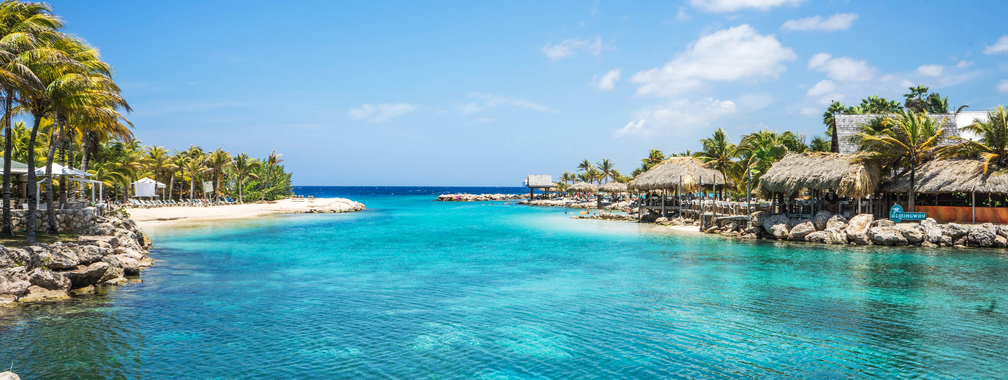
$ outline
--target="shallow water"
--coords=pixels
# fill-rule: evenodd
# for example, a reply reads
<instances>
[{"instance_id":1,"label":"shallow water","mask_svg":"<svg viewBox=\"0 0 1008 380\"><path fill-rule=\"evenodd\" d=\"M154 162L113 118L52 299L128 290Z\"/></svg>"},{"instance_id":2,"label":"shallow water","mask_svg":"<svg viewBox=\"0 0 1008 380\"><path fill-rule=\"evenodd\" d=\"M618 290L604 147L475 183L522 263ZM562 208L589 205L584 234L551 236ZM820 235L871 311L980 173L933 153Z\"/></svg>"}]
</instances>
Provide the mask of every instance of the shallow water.
<instances>
[{"instance_id":1,"label":"shallow water","mask_svg":"<svg viewBox=\"0 0 1008 380\"><path fill-rule=\"evenodd\" d=\"M367 211L350 214L285 216L153 230L155 266L141 273L145 282L112 289L105 294L56 304L0 309L0 364L11 363L22 378L255 378L267 376L309 378L538 378L857 377L996 378L1008 372L1008 256L1000 252L840 247L731 241L713 237L671 234L633 223L571 220L563 209L430 201L440 189L298 189L305 194L348 196L369 206Z\"/></svg>"}]
</instances>

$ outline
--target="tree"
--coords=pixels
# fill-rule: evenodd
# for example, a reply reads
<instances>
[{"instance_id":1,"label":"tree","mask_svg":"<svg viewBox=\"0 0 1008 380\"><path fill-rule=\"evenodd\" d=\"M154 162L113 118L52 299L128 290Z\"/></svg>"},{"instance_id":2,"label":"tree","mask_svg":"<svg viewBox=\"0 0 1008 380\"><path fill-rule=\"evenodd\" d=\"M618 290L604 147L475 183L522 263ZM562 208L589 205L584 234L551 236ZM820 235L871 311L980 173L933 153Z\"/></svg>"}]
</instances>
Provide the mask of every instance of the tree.
<instances>
[{"instance_id":1,"label":"tree","mask_svg":"<svg viewBox=\"0 0 1008 380\"><path fill-rule=\"evenodd\" d=\"M768 170L771 166L782 158L788 152L788 148L779 134L765 129L766 130L751 133L743 136L737 149L744 160L746 169L753 171L754 180L756 179Z\"/></svg>"},{"instance_id":2,"label":"tree","mask_svg":"<svg viewBox=\"0 0 1008 380\"><path fill-rule=\"evenodd\" d=\"M857 134L860 141L860 150L868 152L869 159L875 159L886 163L892 167L901 167L910 171L909 211L914 212L915 192L915 170L918 165L930 158L936 153L939 141L944 136L944 129L939 126L945 121L937 121L925 113L902 110L894 116L884 119L883 123L886 128L881 131L868 130Z\"/></svg>"},{"instance_id":3,"label":"tree","mask_svg":"<svg viewBox=\"0 0 1008 380\"><path fill-rule=\"evenodd\" d=\"M722 128L718 128L710 138L705 138L701 140L703 148L701 152L697 155L701 160L720 172L727 179L726 170L736 163L732 160L737 156L737 148L735 144L731 143Z\"/></svg>"},{"instance_id":4,"label":"tree","mask_svg":"<svg viewBox=\"0 0 1008 380\"><path fill-rule=\"evenodd\" d=\"M225 151L219 148L217 150L210 154L207 161L207 165L214 179L214 189L215 199L219 199L220 189L220 178L224 173L224 171L232 165L231 156Z\"/></svg>"},{"instance_id":5,"label":"tree","mask_svg":"<svg viewBox=\"0 0 1008 380\"><path fill-rule=\"evenodd\" d=\"M207 157L200 152L194 152L187 157L183 166L184 172L188 174L190 179L190 200L195 199L196 182L199 181L199 177L206 169L205 164L206 166Z\"/></svg>"},{"instance_id":6,"label":"tree","mask_svg":"<svg viewBox=\"0 0 1008 380\"><path fill-rule=\"evenodd\" d=\"M979 141L974 141L956 136L951 138L958 143L941 148L941 155L947 157L960 157L981 158L984 163L982 170L982 175L989 175L992 166L998 169L1008 168L1008 110L1003 106L998 106L997 108L988 112L988 118L986 122L977 119L971 124L961 129L979 135Z\"/></svg>"},{"instance_id":7,"label":"tree","mask_svg":"<svg viewBox=\"0 0 1008 380\"><path fill-rule=\"evenodd\" d=\"M812 140L809 145L809 150L816 152L832 152L833 150L831 146L831 141L824 139L820 137L816 136Z\"/></svg>"},{"instance_id":8,"label":"tree","mask_svg":"<svg viewBox=\"0 0 1008 380\"><path fill-rule=\"evenodd\" d=\"M168 171L173 171L176 167L166 149L155 145L147 148L145 159L145 162L149 171L154 175L154 180L158 182L162 180L161 173ZM162 199L164 199L164 194L162 194Z\"/></svg>"},{"instance_id":9,"label":"tree","mask_svg":"<svg viewBox=\"0 0 1008 380\"><path fill-rule=\"evenodd\" d=\"M613 177L613 173L614 167L609 159L604 159L600 162L596 163L596 167L599 172L600 178L600 182L608 179Z\"/></svg>"},{"instance_id":10,"label":"tree","mask_svg":"<svg viewBox=\"0 0 1008 380\"><path fill-rule=\"evenodd\" d=\"M590 161L586 158L580 163L579 163L577 167L579 172L587 172L587 170L593 167Z\"/></svg>"},{"instance_id":11,"label":"tree","mask_svg":"<svg viewBox=\"0 0 1008 380\"><path fill-rule=\"evenodd\" d=\"M268 192L271 187L273 180L273 170L276 165L283 162L282 154L276 154L274 150L270 150L270 151L267 157L266 164L268 178L260 201L264 201Z\"/></svg>"},{"instance_id":12,"label":"tree","mask_svg":"<svg viewBox=\"0 0 1008 380\"><path fill-rule=\"evenodd\" d=\"M839 148L837 144L838 138L835 128L835 114L842 114L847 112L847 108L842 105L839 101L833 101L823 115L823 122L827 127L825 134L831 139L829 151L838 152Z\"/></svg>"},{"instance_id":13,"label":"tree","mask_svg":"<svg viewBox=\"0 0 1008 380\"><path fill-rule=\"evenodd\" d=\"M239 193L239 202L243 204L243 183L247 178L258 179L258 177L254 172L262 165L257 159L251 158L245 153L241 153L234 157L233 162L232 169Z\"/></svg>"}]
</instances>

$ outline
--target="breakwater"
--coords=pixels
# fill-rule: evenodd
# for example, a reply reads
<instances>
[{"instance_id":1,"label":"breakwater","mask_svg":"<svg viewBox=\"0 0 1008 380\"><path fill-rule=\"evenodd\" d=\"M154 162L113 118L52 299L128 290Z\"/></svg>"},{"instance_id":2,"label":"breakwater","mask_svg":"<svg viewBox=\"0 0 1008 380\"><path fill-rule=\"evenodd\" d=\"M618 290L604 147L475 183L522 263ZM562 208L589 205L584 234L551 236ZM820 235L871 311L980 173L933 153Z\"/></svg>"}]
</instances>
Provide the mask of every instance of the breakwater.
<instances>
[{"instance_id":1,"label":"breakwater","mask_svg":"<svg viewBox=\"0 0 1008 380\"><path fill-rule=\"evenodd\" d=\"M140 270L153 264L148 255L150 239L131 219L110 216L96 218L94 224L81 231L82 235L75 241L46 244L38 243L17 248L0 246L0 304L21 303L64 299L72 295L86 294L94 291L94 286L111 285L120 285L130 282L127 276L138 275Z\"/></svg>"},{"instance_id":2,"label":"breakwater","mask_svg":"<svg viewBox=\"0 0 1008 380\"><path fill-rule=\"evenodd\" d=\"M437 197L436 201L470 202L477 201L498 201L524 199L529 198L525 195L513 194L442 194Z\"/></svg>"}]
</instances>

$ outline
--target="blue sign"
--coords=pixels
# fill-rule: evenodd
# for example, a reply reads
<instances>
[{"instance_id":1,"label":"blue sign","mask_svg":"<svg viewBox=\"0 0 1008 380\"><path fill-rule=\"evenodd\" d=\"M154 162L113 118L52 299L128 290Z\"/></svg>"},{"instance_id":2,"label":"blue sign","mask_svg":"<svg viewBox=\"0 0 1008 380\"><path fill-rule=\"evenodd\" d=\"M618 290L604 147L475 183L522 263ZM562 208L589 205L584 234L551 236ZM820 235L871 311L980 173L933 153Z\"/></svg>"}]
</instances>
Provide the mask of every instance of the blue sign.
<instances>
[{"instance_id":1,"label":"blue sign","mask_svg":"<svg viewBox=\"0 0 1008 380\"><path fill-rule=\"evenodd\" d=\"M904 220L923 220L927 218L926 213L922 212L904 212L902 208L899 204L894 204L891 209L889 218L894 222L898 223Z\"/></svg>"}]
</instances>

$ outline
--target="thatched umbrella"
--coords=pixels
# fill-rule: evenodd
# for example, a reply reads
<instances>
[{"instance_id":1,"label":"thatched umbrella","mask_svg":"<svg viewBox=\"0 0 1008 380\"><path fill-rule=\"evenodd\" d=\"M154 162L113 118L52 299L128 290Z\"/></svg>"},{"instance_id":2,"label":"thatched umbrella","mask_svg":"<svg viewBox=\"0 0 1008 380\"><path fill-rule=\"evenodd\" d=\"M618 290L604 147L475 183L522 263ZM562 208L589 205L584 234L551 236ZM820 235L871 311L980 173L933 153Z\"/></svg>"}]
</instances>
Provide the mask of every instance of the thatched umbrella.
<instances>
[{"instance_id":1,"label":"thatched umbrella","mask_svg":"<svg viewBox=\"0 0 1008 380\"><path fill-rule=\"evenodd\" d=\"M585 182L581 182L572 185L567 188L567 192L577 192L594 193L598 193L598 187L597 185Z\"/></svg>"},{"instance_id":2,"label":"thatched umbrella","mask_svg":"<svg viewBox=\"0 0 1008 380\"><path fill-rule=\"evenodd\" d=\"M607 193L614 194L622 193L626 193L628 188L627 184L621 183L615 181L611 181L601 186L601 190Z\"/></svg>"},{"instance_id":3,"label":"thatched umbrella","mask_svg":"<svg viewBox=\"0 0 1008 380\"><path fill-rule=\"evenodd\" d=\"M698 159L693 157L673 157L656 165L646 172L639 175L629 183L628 190L642 192L646 191L675 189L682 184L683 191L692 192L702 186L723 185L734 186L733 182L726 179L724 175L715 169L708 166Z\"/></svg>"},{"instance_id":4,"label":"thatched umbrella","mask_svg":"<svg viewBox=\"0 0 1008 380\"><path fill-rule=\"evenodd\" d=\"M808 152L804 153L790 153L772 166L759 180L757 192L767 197L777 194L792 195L804 189L817 190L829 190L841 196L852 198L864 198L875 192L879 183L880 173L878 166L870 163L862 162L860 155L823 152Z\"/></svg>"}]
</instances>

